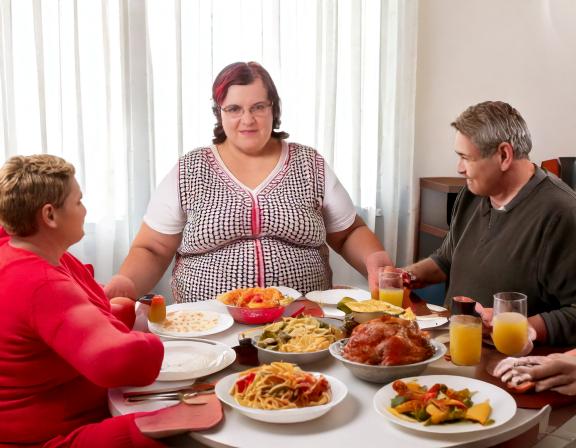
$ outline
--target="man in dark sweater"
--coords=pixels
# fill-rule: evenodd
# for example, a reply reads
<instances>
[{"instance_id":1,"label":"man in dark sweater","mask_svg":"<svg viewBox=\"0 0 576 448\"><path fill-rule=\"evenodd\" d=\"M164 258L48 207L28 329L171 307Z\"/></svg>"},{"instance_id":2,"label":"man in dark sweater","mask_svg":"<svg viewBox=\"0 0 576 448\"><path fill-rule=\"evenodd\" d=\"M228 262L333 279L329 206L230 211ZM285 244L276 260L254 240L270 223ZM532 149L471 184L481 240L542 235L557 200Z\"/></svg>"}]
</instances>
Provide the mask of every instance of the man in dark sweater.
<instances>
[{"instance_id":1,"label":"man in dark sweater","mask_svg":"<svg viewBox=\"0 0 576 448\"><path fill-rule=\"evenodd\" d=\"M558 346L576 346L576 193L556 177L535 166L529 159L532 142L526 123L515 109L503 102L485 102L469 107L451 125L456 129L455 150L459 157L457 171L467 179L467 187L459 194L454 207L450 230L441 247L428 258L405 268L413 273L414 288L444 281L449 282L446 298L448 303L453 296L469 296L486 307L492 308L494 293L505 291L521 292L527 295L529 323L536 331L536 340ZM488 308L484 320L492 312Z\"/></svg>"}]
</instances>

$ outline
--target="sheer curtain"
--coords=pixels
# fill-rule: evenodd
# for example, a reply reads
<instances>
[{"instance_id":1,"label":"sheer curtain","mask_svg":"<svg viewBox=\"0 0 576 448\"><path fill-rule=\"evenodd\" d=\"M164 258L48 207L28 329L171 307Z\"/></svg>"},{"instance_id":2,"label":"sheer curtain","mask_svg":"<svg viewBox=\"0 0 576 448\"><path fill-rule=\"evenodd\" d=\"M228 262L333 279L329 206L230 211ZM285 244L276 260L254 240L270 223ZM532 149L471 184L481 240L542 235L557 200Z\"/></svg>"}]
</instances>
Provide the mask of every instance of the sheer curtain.
<instances>
[{"instance_id":1,"label":"sheer curtain","mask_svg":"<svg viewBox=\"0 0 576 448\"><path fill-rule=\"evenodd\" d=\"M214 121L210 108L211 83L218 72L230 62L254 60L263 64L273 76L282 100L282 128L291 134L290 140L313 146L323 154L349 192L359 210L399 264L409 261L411 249L411 199L417 14L417 0L346 1L328 0L106 0L95 1L55 0L0 0L0 127L0 163L13 154L45 152L61 155L76 165L88 210L86 239L72 250L84 260L95 265L98 280L105 282L117 270L140 223L150 193L183 152L210 142ZM336 260L336 280L348 283L348 272L340 269Z\"/></svg>"}]
</instances>

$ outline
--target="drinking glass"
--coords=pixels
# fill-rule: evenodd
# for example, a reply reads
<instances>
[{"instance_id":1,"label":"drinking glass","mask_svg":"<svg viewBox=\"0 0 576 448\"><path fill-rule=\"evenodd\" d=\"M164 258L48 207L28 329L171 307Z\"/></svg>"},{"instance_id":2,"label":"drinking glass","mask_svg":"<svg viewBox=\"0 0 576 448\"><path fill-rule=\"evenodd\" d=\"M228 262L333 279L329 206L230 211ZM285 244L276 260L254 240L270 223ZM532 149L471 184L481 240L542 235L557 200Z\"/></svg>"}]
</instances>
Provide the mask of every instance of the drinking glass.
<instances>
[{"instance_id":1,"label":"drinking glass","mask_svg":"<svg viewBox=\"0 0 576 448\"><path fill-rule=\"evenodd\" d=\"M455 296L452 298L451 309L451 315L475 315L475 309L476 301L468 297L464 296Z\"/></svg>"},{"instance_id":2,"label":"drinking glass","mask_svg":"<svg viewBox=\"0 0 576 448\"><path fill-rule=\"evenodd\" d=\"M492 326L492 339L498 351L509 356L519 355L528 342L527 300L527 295L516 292L499 292L494 295L494 300Z\"/></svg>"},{"instance_id":3,"label":"drinking glass","mask_svg":"<svg viewBox=\"0 0 576 448\"><path fill-rule=\"evenodd\" d=\"M453 315L450 319L450 326L449 330L450 338L449 348L452 363L462 366L471 366L480 363L481 358L482 340L482 322L480 317L468 315Z\"/></svg>"},{"instance_id":4,"label":"drinking glass","mask_svg":"<svg viewBox=\"0 0 576 448\"><path fill-rule=\"evenodd\" d=\"M387 302L398 307L402 307L404 293L402 271L401 269L380 268L379 271L379 300Z\"/></svg>"}]
</instances>

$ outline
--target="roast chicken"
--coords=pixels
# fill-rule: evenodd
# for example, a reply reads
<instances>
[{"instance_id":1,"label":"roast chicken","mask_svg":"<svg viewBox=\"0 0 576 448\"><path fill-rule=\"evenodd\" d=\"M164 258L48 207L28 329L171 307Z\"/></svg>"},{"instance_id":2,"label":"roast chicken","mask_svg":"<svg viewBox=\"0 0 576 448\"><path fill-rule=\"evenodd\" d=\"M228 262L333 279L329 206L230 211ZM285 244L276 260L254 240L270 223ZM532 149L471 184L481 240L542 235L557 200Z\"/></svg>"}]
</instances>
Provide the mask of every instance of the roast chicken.
<instances>
[{"instance_id":1,"label":"roast chicken","mask_svg":"<svg viewBox=\"0 0 576 448\"><path fill-rule=\"evenodd\" d=\"M351 361L365 364L390 366L410 364L426 360L432 356L434 352L427 333L420 331L416 322L398 318L391 316L385 315L379 318L368 321L355 327L349 340L342 353L345 358Z\"/></svg>"}]
</instances>

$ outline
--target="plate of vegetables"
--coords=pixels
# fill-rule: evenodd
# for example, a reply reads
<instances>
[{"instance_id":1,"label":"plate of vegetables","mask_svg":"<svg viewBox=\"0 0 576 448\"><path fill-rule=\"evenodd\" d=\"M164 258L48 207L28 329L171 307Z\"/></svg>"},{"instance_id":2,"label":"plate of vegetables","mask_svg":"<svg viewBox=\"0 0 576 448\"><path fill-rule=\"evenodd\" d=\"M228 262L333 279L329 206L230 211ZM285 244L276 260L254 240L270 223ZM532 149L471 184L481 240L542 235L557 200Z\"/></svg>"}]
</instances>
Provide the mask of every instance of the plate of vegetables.
<instances>
[{"instance_id":1,"label":"plate of vegetables","mask_svg":"<svg viewBox=\"0 0 576 448\"><path fill-rule=\"evenodd\" d=\"M373 404L376 411L392 423L415 430L434 433L463 433L491 429L501 425L513 418L516 412L516 403L513 397L504 390L494 385L472 378L448 375L431 375L400 379L388 384L379 390L374 397Z\"/></svg>"}]
</instances>

